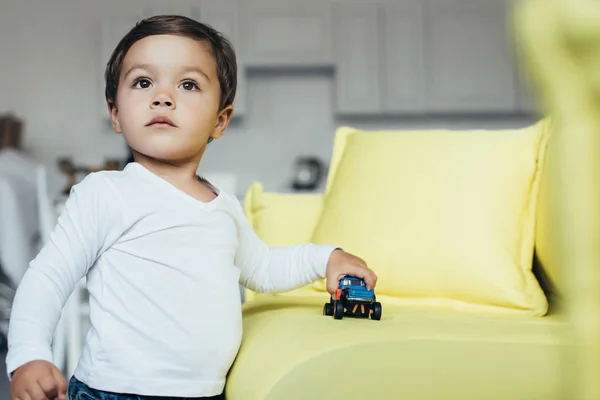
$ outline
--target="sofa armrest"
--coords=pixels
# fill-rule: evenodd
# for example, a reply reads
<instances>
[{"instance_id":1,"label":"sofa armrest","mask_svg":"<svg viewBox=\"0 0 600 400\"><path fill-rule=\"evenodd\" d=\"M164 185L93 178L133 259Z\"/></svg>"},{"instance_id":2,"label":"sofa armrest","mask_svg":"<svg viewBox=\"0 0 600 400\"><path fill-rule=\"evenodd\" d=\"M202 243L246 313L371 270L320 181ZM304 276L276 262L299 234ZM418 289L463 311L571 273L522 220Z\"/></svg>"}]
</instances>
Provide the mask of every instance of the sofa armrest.
<instances>
[{"instance_id":1,"label":"sofa armrest","mask_svg":"<svg viewBox=\"0 0 600 400\"><path fill-rule=\"evenodd\" d=\"M552 115L555 127L553 160L550 172L554 183L548 207L554 229L552 244L556 262L563 266L561 273L564 284L563 296L566 310L570 318L569 336L573 343L563 365L565 381L563 397L583 400L600 398L600 269L600 10L595 3L583 0L525 0L517 5L515 11L516 43L525 65L540 96L540 102Z\"/></svg>"}]
</instances>

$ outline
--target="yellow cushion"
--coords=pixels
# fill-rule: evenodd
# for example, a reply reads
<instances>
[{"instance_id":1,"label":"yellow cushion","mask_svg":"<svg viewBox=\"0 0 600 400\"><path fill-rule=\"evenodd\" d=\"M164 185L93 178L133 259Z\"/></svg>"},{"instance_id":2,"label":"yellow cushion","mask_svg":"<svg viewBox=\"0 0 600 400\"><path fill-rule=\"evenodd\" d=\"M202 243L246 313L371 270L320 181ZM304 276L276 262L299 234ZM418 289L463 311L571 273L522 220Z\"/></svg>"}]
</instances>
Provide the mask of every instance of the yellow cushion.
<instances>
[{"instance_id":1,"label":"yellow cushion","mask_svg":"<svg viewBox=\"0 0 600 400\"><path fill-rule=\"evenodd\" d=\"M270 246L285 246L309 243L315 225L321 212L323 200L322 194L293 194L265 193L263 185L256 181L250 186L244 199L244 212L254 230L261 239ZM307 291L314 292L310 284L303 288L285 293L272 295L297 295ZM245 300L249 301L258 296L268 295L245 290Z\"/></svg>"},{"instance_id":2,"label":"yellow cushion","mask_svg":"<svg viewBox=\"0 0 600 400\"><path fill-rule=\"evenodd\" d=\"M487 305L492 309L507 308L518 314L543 315L547 310L547 299L531 271L534 243L535 215L539 182L547 139L542 123L524 129L495 131L474 130L470 131L389 131L367 132L344 127L339 130L330 178L320 219L311 238L314 243L328 243L338 245L366 260L379 276L377 292L409 299L435 299L438 306L453 306L457 303ZM324 281L313 284L317 290L325 290Z\"/></svg>"},{"instance_id":3,"label":"yellow cushion","mask_svg":"<svg viewBox=\"0 0 600 400\"><path fill-rule=\"evenodd\" d=\"M308 297L262 297L244 306L244 336L240 351L228 378L226 394L228 400L293 400L320 399L377 400L406 399L430 400L437 399L538 399L551 400L562 398L560 373L564 351L562 315L554 315L541 318L496 317L448 311L433 308L403 307L394 297L378 296L383 305L382 321L347 319L339 321L321 314L322 305L329 297L322 293Z\"/></svg>"},{"instance_id":4,"label":"yellow cushion","mask_svg":"<svg viewBox=\"0 0 600 400\"><path fill-rule=\"evenodd\" d=\"M551 136L548 142L543 172L540 183L540 189L536 219L536 253L538 261L543 269L543 273L539 278L545 286L546 290L554 295L558 295L564 291L564 268L569 266L564 264L560 246L556 244L562 242L560 238L564 229L558 223L556 209L556 195L564 185L563 179L564 169L559 162L561 158L557 158L558 153L563 146L555 135ZM550 119L546 119L547 131L553 130L554 126ZM573 175L571 179L577 179Z\"/></svg>"}]
</instances>

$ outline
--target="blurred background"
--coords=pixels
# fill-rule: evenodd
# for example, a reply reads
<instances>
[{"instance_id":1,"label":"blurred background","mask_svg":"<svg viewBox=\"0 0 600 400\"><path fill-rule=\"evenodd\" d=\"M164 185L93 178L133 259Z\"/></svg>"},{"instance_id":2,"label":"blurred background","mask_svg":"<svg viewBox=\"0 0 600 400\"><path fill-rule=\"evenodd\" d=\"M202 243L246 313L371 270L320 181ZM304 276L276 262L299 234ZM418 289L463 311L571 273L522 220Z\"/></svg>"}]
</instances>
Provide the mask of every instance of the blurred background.
<instances>
[{"instance_id":1,"label":"blurred background","mask_svg":"<svg viewBox=\"0 0 600 400\"><path fill-rule=\"evenodd\" d=\"M527 126L539 118L516 61L506 20L512 2L505 0L276 0L170 0L87 1L83 0L0 0L0 266L7 287L1 287L4 298L10 299L11 289L21 276L44 233L44 208L39 204L40 187L44 188L43 200L52 205L90 171L122 168L130 155L122 137L112 132L104 97L103 69L118 40L140 19L157 14L180 14L196 18L224 32L233 42L238 54L239 72L235 117L223 138L210 144L198 171L242 198L251 181L261 181L267 191L322 190L336 127L344 125L373 130L378 129L469 128L494 129ZM8 299L3 307L7 316L11 307ZM8 392L0 387L0 398L8 398Z\"/></svg>"},{"instance_id":2,"label":"blurred background","mask_svg":"<svg viewBox=\"0 0 600 400\"><path fill-rule=\"evenodd\" d=\"M235 119L223 139L212 143L200 168L203 172L235 174L238 195L254 180L263 181L266 190L288 190L295 176L298 157L316 157L327 165L336 126L347 125L370 129L405 129L429 127L458 128L499 128L530 124L536 113L517 70L506 24L508 0L437 0L339 1L188 0L156 1L152 0L100 1L55 0L51 2L3 0L0 16L0 113L11 113L22 120L21 150L38 161L51 166L67 159L79 167L101 168L112 161L124 162L128 152L122 137L112 132L104 99L103 69L116 43L137 20L153 14L174 13L191 16L222 30L236 45L240 73Z\"/></svg>"}]
</instances>

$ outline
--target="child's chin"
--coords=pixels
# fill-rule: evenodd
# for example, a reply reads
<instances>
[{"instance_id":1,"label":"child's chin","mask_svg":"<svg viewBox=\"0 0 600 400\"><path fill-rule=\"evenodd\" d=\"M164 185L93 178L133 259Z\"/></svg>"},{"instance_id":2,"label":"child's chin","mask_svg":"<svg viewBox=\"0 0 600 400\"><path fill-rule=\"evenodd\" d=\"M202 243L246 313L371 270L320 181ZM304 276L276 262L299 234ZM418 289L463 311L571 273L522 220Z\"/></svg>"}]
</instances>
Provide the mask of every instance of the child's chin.
<instances>
[{"instance_id":1,"label":"child's chin","mask_svg":"<svg viewBox=\"0 0 600 400\"><path fill-rule=\"evenodd\" d=\"M155 151L149 151L143 154L153 159L168 162L173 161L177 161L188 160L194 157L194 154L189 151L189 149L184 150L178 149L162 149Z\"/></svg>"}]
</instances>

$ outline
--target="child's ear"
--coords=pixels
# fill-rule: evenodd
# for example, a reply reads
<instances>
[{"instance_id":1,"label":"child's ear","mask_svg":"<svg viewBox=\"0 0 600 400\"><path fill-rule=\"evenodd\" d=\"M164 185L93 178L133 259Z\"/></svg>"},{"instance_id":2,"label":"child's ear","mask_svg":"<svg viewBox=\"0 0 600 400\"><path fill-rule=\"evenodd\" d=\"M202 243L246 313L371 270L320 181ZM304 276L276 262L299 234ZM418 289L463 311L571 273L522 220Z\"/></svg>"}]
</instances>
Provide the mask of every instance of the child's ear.
<instances>
[{"instance_id":1,"label":"child's ear","mask_svg":"<svg viewBox=\"0 0 600 400\"><path fill-rule=\"evenodd\" d=\"M120 125L120 123L118 117L118 110L116 106L112 103L111 101L107 102L109 112L112 124L113 130L117 133L121 134L122 132Z\"/></svg>"},{"instance_id":2,"label":"child's ear","mask_svg":"<svg viewBox=\"0 0 600 400\"><path fill-rule=\"evenodd\" d=\"M233 105L229 105L219 112L217 119L217 124L216 122L215 128L210 136L211 138L216 139L220 138L224 133L232 117L234 110Z\"/></svg>"}]
</instances>

